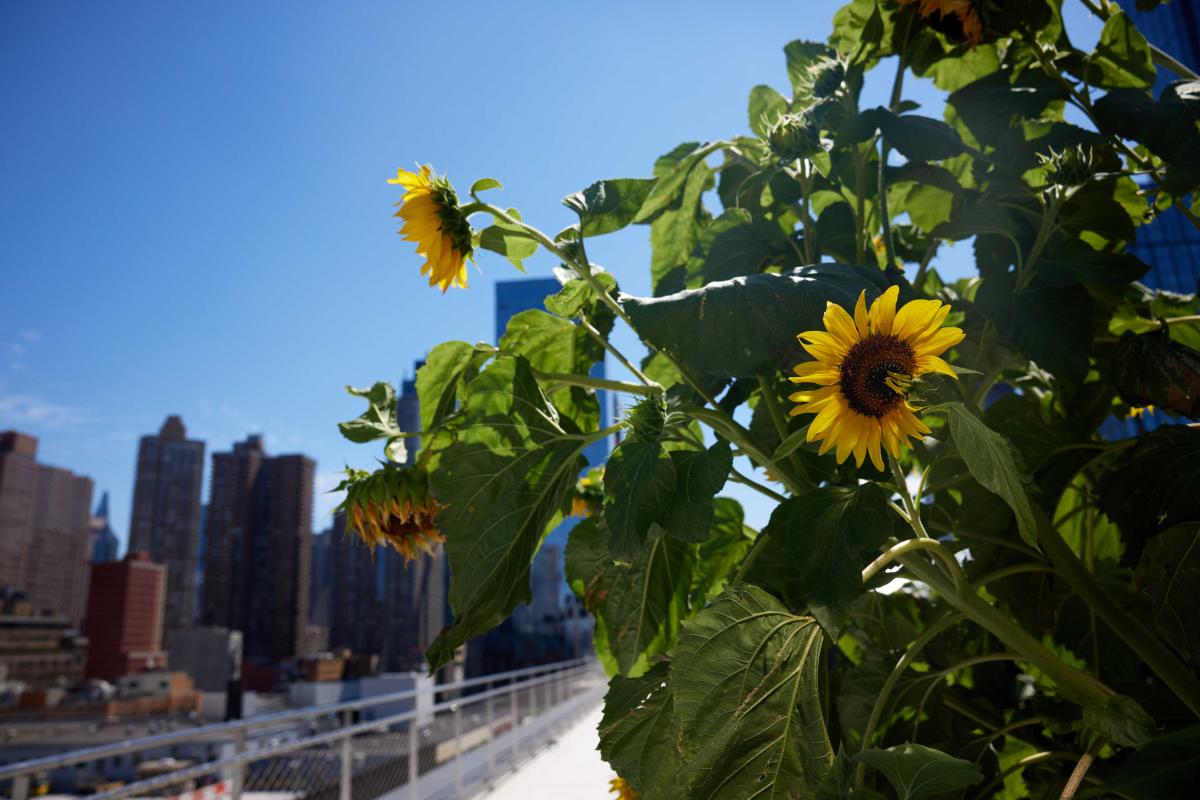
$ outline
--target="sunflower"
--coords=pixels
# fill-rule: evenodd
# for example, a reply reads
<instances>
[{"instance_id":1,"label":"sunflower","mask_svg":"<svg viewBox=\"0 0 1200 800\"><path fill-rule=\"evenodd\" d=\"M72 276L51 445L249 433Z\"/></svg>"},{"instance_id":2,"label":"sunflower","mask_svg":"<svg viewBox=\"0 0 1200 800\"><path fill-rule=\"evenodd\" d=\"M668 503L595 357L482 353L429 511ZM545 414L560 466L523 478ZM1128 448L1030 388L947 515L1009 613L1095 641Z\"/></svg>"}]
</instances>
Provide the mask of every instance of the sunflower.
<instances>
[{"instance_id":1,"label":"sunflower","mask_svg":"<svg viewBox=\"0 0 1200 800\"><path fill-rule=\"evenodd\" d=\"M439 285L444 293L451 285L467 288L467 273L466 262L472 255L472 230L458 203L457 194L446 177L436 175L427 164L416 173L399 168L396 179L389 179L389 183L402 185L406 194L397 204L399 208L395 215L405 220L399 231L405 240L417 243L417 253L427 258L420 274L429 274L429 286Z\"/></svg>"},{"instance_id":2,"label":"sunflower","mask_svg":"<svg viewBox=\"0 0 1200 800\"><path fill-rule=\"evenodd\" d=\"M444 540L436 524L436 515L443 507L430 494L427 473L422 469L388 465L373 473L357 470L348 470L348 476L336 489L346 491L346 497L338 510L347 514L349 528L373 551L378 545L389 545L410 562L420 553L431 554L436 546Z\"/></svg>"},{"instance_id":3,"label":"sunflower","mask_svg":"<svg viewBox=\"0 0 1200 800\"><path fill-rule=\"evenodd\" d=\"M859 467L868 455L877 469L883 470L881 446L897 458L909 437L918 438L929 432L907 400L907 392L913 381L926 373L938 372L957 378L953 369L939 355L965 338L961 328L941 327L951 308L938 300L914 300L897 309L898 287L892 285L867 308L864 291L859 295L852 318L842 307L828 302L823 319L825 330L802 333L797 339L815 360L796 365L791 382L818 386L792 394L789 399L797 403L790 414L815 414L807 433L808 442L821 442L820 455L835 447L838 464L853 454Z\"/></svg>"},{"instance_id":4,"label":"sunflower","mask_svg":"<svg viewBox=\"0 0 1200 800\"><path fill-rule=\"evenodd\" d=\"M901 0L901 5L918 5L918 14L941 32L970 43L974 47L981 43L983 36L983 26L978 7L982 5L982 0Z\"/></svg>"},{"instance_id":5,"label":"sunflower","mask_svg":"<svg viewBox=\"0 0 1200 800\"><path fill-rule=\"evenodd\" d=\"M638 800L638 795L628 783L622 778L618 777L610 780L610 792L616 795L616 800Z\"/></svg>"}]
</instances>

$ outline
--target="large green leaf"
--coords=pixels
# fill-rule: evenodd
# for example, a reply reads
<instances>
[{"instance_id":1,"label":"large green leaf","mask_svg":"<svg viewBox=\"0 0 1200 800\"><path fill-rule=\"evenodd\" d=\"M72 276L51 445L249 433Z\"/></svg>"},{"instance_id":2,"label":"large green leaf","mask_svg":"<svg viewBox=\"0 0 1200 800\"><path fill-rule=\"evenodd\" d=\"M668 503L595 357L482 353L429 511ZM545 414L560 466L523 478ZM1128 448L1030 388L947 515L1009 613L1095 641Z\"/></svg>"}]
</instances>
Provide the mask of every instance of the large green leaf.
<instances>
[{"instance_id":1,"label":"large green leaf","mask_svg":"<svg viewBox=\"0 0 1200 800\"><path fill-rule=\"evenodd\" d=\"M579 215L582 234L586 236L595 236L619 230L632 222L655 185L655 179L641 179L625 178L599 181L576 193L565 197L562 203Z\"/></svg>"},{"instance_id":2,"label":"large green leaf","mask_svg":"<svg viewBox=\"0 0 1200 800\"><path fill-rule=\"evenodd\" d=\"M673 495L676 485L676 469L672 458L660 443L629 438L620 444L607 462L604 477L604 517L611 534L611 546L615 554L625 556L635 553L648 539L651 527Z\"/></svg>"},{"instance_id":3,"label":"large green leaf","mask_svg":"<svg viewBox=\"0 0 1200 800\"><path fill-rule=\"evenodd\" d=\"M598 626L603 627L608 648L615 658L618 672L628 675L640 674L650 665L650 659L666 652L677 640L680 622L689 614L689 597L695 566L695 547L659 534L654 536L626 561L615 559L609 546L609 534L602 520L590 517L575 527L569 537L566 555L567 579L587 609L594 614Z\"/></svg>"},{"instance_id":4,"label":"large green leaf","mask_svg":"<svg viewBox=\"0 0 1200 800\"><path fill-rule=\"evenodd\" d=\"M1096 49L1090 55L1088 77L1091 84L1104 88L1121 88L1150 89L1155 82L1156 72L1148 42L1125 13L1119 10L1109 16L1102 30Z\"/></svg>"},{"instance_id":5,"label":"large green leaf","mask_svg":"<svg viewBox=\"0 0 1200 800\"><path fill-rule=\"evenodd\" d=\"M1050 103L1063 97L1065 93L1060 85L1040 71L1025 71L1016 79L1008 70L991 73L953 92L946 100L973 135L983 143L996 143L1008 128L1025 120L1037 118Z\"/></svg>"},{"instance_id":6,"label":"large green leaf","mask_svg":"<svg viewBox=\"0 0 1200 800\"><path fill-rule=\"evenodd\" d=\"M1082 383L1088 372L1088 355L1093 339L1092 322L1094 303L1086 289L1080 285L1056 287L1048 286L1036 279L1027 287L1016 292L1012 272L983 279L976 296L976 306L993 321L1000 333L1014 343L1023 355L1054 375L1069 390L1076 388Z\"/></svg>"},{"instance_id":7,"label":"large green leaf","mask_svg":"<svg viewBox=\"0 0 1200 800\"><path fill-rule=\"evenodd\" d=\"M593 364L604 355L600 347L583 328L570 321L537 309L530 309L519 313L510 318L499 344L501 352L524 356L533 368L542 372L587 375ZM599 406L594 392L580 387L561 387L549 395L556 407L583 431L596 430L599 420Z\"/></svg>"},{"instance_id":8,"label":"large green leaf","mask_svg":"<svg viewBox=\"0 0 1200 800\"><path fill-rule=\"evenodd\" d=\"M684 765L684 754L673 714L673 700L667 688L668 664L660 663L638 679L616 675L611 679L604 703L603 715L598 729L601 755L632 787L640 797L668 800L683 799L684 784L681 775Z\"/></svg>"},{"instance_id":9,"label":"large green leaf","mask_svg":"<svg viewBox=\"0 0 1200 800\"><path fill-rule=\"evenodd\" d=\"M823 59L833 55L833 51L824 43L799 40L795 40L785 45L784 51L788 76L796 99L805 102L811 99L811 91L812 79L808 70Z\"/></svg>"},{"instance_id":10,"label":"large green leaf","mask_svg":"<svg viewBox=\"0 0 1200 800\"><path fill-rule=\"evenodd\" d=\"M1191 796L1200 782L1200 725L1194 725L1154 739L1123 764L1115 778L1105 783L1103 788L1134 800L1162 800L1166 798L1181 798Z\"/></svg>"},{"instance_id":11,"label":"large green leaf","mask_svg":"<svg viewBox=\"0 0 1200 800\"><path fill-rule=\"evenodd\" d=\"M547 528L560 517L559 512L586 462L581 453L590 442L568 421L561 419L540 390L527 361L520 357L501 357L468 384L462 409L446 422L444 438L451 442L440 447L430 481L435 495L445 507L438 518L451 568L450 600L455 620L431 643L427 655L433 670L449 661L456 647L500 623L517 605L531 601L529 578L531 560Z\"/></svg>"},{"instance_id":12,"label":"large green leaf","mask_svg":"<svg viewBox=\"0 0 1200 800\"><path fill-rule=\"evenodd\" d=\"M487 355L474 346L462 341L449 341L437 345L427 356L425 364L417 370L415 383L419 402L421 422L423 431L431 431L449 414L455 410L459 388Z\"/></svg>"},{"instance_id":13,"label":"large green leaf","mask_svg":"<svg viewBox=\"0 0 1200 800\"><path fill-rule=\"evenodd\" d=\"M953 757L943 752L917 744L904 744L886 749L872 749L858 753L854 759L876 769L886 777L896 791L899 800L916 800L923 797L946 794L976 784L982 780L982 774L977 766L971 762Z\"/></svg>"},{"instance_id":14,"label":"large green leaf","mask_svg":"<svg viewBox=\"0 0 1200 800\"><path fill-rule=\"evenodd\" d=\"M637 222L645 222L677 203L694 168L702 166L705 158L723 146L723 142L718 141L695 145L683 145L656 163L655 173L657 180L633 221ZM681 158L675 155L685 147L691 147ZM670 159L670 163L664 163L664 159Z\"/></svg>"},{"instance_id":15,"label":"large green leaf","mask_svg":"<svg viewBox=\"0 0 1200 800\"><path fill-rule=\"evenodd\" d=\"M1134 588L1149 600L1157 631L1182 654L1194 663L1200 662L1200 594L1197 590L1200 585L1200 521L1178 524L1157 535L1146 546L1135 574Z\"/></svg>"},{"instance_id":16,"label":"large green leaf","mask_svg":"<svg viewBox=\"0 0 1200 800\"><path fill-rule=\"evenodd\" d=\"M739 276L757 274L767 267L796 262L796 252L776 222L764 220L754 220L746 209L735 208L727 210L719 217L712 221L700 236L697 249L689 259L687 273L689 285L724 280Z\"/></svg>"},{"instance_id":17,"label":"large green leaf","mask_svg":"<svg viewBox=\"0 0 1200 800\"><path fill-rule=\"evenodd\" d=\"M1127 331L1121 337L1113 354L1111 379L1122 399L1133 406L1152 406L1195 419L1200 418L1200 352L1172 339L1165 329L1138 335Z\"/></svg>"},{"instance_id":18,"label":"large green leaf","mask_svg":"<svg viewBox=\"0 0 1200 800\"><path fill-rule=\"evenodd\" d=\"M880 107L878 123L892 147L912 161L930 161L946 159L964 152L965 148L960 136L943 121L917 115L897 115Z\"/></svg>"},{"instance_id":19,"label":"large green leaf","mask_svg":"<svg viewBox=\"0 0 1200 800\"><path fill-rule=\"evenodd\" d=\"M685 626L676 646L669 682L677 717L689 755L690 797L699 800L781 800L812 793L829 765L833 756L825 728L818 685L823 636L814 619L794 615L767 593L750 585L734 585Z\"/></svg>"},{"instance_id":20,"label":"large green leaf","mask_svg":"<svg viewBox=\"0 0 1200 800\"><path fill-rule=\"evenodd\" d=\"M1019 453L1005 437L988 428L986 424L960 403L952 402L945 405L954 442L971 475L982 486L1002 498L1014 512L1022 539L1031 546L1037 547L1037 521L1028 494L1031 482L1022 465Z\"/></svg>"},{"instance_id":21,"label":"large green leaf","mask_svg":"<svg viewBox=\"0 0 1200 800\"><path fill-rule=\"evenodd\" d=\"M782 274L762 274L723 281L660 298L641 298L625 295L620 299L638 333L649 343L670 353L695 373L725 378L752 377L789 367L806 358L795 339L799 333L820 328L827 300L851 309L861 290L867 290L868 301L888 287L884 273L874 268L835 264L824 264L812 267L804 267Z\"/></svg>"},{"instance_id":22,"label":"large green leaf","mask_svg":"<svg viewBox=\"0 0 1200 800\"><path fill-rule=\"evenodd\" d=\"M656 294L665 294L683 287L683 278L688 260L709 217L702 204L702 194L713 184L712 171L702 158L692 158L691 154L700 146L695 143L686 143L656 160L653 173L661 180L673 179L683 169L683 182L674 189L669 200L653 216L651 224L651 284Z\"/></svg>"},{"instance_id":23,"label":"large green leaf","mask_svg":"<svg viewBox=\"0 0 1200 800\"><path fill-rule=\"evenodd\" d=\"M1089 704L1083 708L1083 721L1085 728L1091 731L1101 738L1123 747L1140 748L1153 738L1154 721L1136 701L1129 697L1120 694L1111 696L1104 704Z\"/></svg>"},{"instance_id":24,"label":"large green leaf","mask_svg":"<svg viewBox=\"0 0 1200 800\"><path fill-rule=\"evenodd\" d=\"M791 555L795 570L794 579L802 581L808 592L807 599L811 610L832 638L836 639L847 618L852 604L862 589L861 572L893 529L885 493L873 482L851 488L841 487L818 488L785 500L776 507L764 532L781 543Z\"/></svg>"},{"instance_id":25,"label":"large green leaf","mask_svg":"<svg viewBox=\"0 0 1200 800\"><path fill-rule=\"evenodd\" d=\"M1120 460L1100 481L1096 495L1099 508L1120 527L1126 547L1125 557L1130 566L1138 563L1143 549L1151 538L1181 523L1200 521L1200 493L1195 489L1200 483L1200 428L1172 425L1162 427L1141 438L1135 446L1123 452Z\"/></svg>"},{"instance_id":26,"label":"large green leaf","mask_svg":"<svg viewBox=\"0 0 1200 800\"><path fill-rule=\"evenodd\" d=\"M657 518L658 523L673 537L690 542L701 542L709 537L714 514L714 496L724 486L732 466L732 453L728 442L721 440L705 451L674 450L669 453L675 471L675 486L673 494Z\"/></svg>"}]
</instances>

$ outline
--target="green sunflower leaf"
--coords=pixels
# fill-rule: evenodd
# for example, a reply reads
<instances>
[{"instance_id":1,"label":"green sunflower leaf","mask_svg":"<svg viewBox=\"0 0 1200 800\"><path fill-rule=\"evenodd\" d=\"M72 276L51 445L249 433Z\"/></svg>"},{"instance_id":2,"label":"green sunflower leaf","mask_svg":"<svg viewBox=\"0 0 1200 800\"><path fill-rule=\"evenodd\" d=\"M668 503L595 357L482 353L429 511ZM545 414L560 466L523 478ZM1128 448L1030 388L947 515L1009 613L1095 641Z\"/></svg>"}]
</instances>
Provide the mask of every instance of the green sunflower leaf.
<instances>
[{"instance_id":1,"label":"green sunflower leaf","mask_svg":"<svg viewBox=\"0 0 1200 800\"><path fill-rule=\"evenodd\" d=\"M812 794L834 758L823 719L818 683L823 641L820 627L811 618L794 615L768 593L750 585L733 585L683 627L672 662L669 685L688 757L689 797L706 800L743 800L751 796L764 800L776 800Z\"/></svg>"},{"instance_id":2,"label":"green sunflower leaf","mask_svg":"<svg viewBox=\"0 0 1200 800\"><path fill-rule=\"evenodd\" d=\"M650 536L650 529L675 494L677 477L675 463L660 443L630 438L621 443L615 450L607 463L604 478L604 517L611 534L611 548L616 556L627 556L638 551Z\"/></svg>"},{"instance_id":3,"label":"green sunflower leaf","mask_svg":"<svg viewBox=\"0 0 1200 800\"><path fill-rule=\"evenodd\" d=\"M689 615L689 592L696 563L695 547L662 535L655 535L626 561L615 560L609 545L610 534L602 519L593 517L583 521L571 531L566 550L566 570L569 583L586 608L595 616L597 625L604 629L607 648L614 658L617 671L625 675L640 675L649 667L651 659L666 652L676 642L681 621Z\"/></svg>"},{"instance_id":4,"label":"green sunflower leaf","mask_svg":"<svg viewBox=\"0 0 1200 800\"><path fill-rule=\"evenodd\" d=\"M366 399L369 406L363 414L352 420L338 423L339 430L346 439L356 443L365 443L379 439L391 439L398 436L401 432L396 422L396 395L393 386L389 383L380 381L368 388L358 389L347 385L346 390L349 394Z\"/></svg>"},{"instance_id":5,"label":"green sunflower leaf","mask_svg":"<svg viewBox=\"0 0 1200 800\"><path fill-rule=\"evenodd\" d=\"M478 246L482 248L503 255L519 270L524 271L523 261L536 253L539 246L535 238L521 227L502 221L498 221L480 232Z\"/></svg>"},{"instance_id":6,"label":"green sunflower leaf","mask_svg":"<svg viewBox=\"0 0 1200 800\"><path fill-rule=\"evenodd\" d=\"M656 183L656 179L639 179L627 178L603 180L594 183L583 190L568 196L562 201L565 206L579 214L582 234L586 236L595 236L616 231L632 223Z\"/></svg>"},{"instance_id":7,"label":"green sunflower leaf","mask_svg":"<svg viewBox=\"0 0 1200 800\"><path fill-rule=\"evenodd\" d=\"M675 450L669 453L675 472L675 490L656 521L670 535L683 541L700 542L709 537L714 515L714 496L725 484L732 466L732 453L728 441L720 440L705 451Z\"/></svg>"},{"instance_id":8,"label":"green sunflower leaf","mask_svg":"<svg viewBox=\"0 0 1200 800\"><path fill-rule=\"evenodd\" d=\"M1037 547L1037 523L1032 504L1027 493L1031 487L1030 479L1023 469L1019 453L1005 437L992 430L960 402L945 403L944 408L948 416L951 434L961 456L971 474L980 485L1002 498L1014 512L1021 538L1030 546Z\"/></svg>"},{"instance_id":9,"label":"green sunflower leaf","mask_svg":"<svg viewBox=\"0 0 1200 800\"><path fill-rule=\"evenodd\" d=\"M673 700L667 688L669 664L661 663L639 678L629 678L618 675L611 679L604 703L603 715L598 729L601 755L632 787L640 797L668 800L682 800L684 785L682 778L685 761L673 712Z\"/></svg>"},{"instance_id":10,"label":"green sunflower leaf","mask_svg":"<svg viewBox=\"0 0 1200 800\"><path fill-rule=\"evenodd\" d=\"M830 636L836 639L845 623L852 604L862 590L861 571L874 556L893 528L887 505L887 497L877 484L866 483L852 488L838 487L818 488L788 499L777 506L763 532L779 543L789 552L794 571L793 579L802 583L807 590L807 603Z\"/></svg>"},{"instance_id":11,"label":"green sunflower leaf","mask_svg":"<svg viewBox=\"0 0 1200 800\"><path fill-rule=\"evenodd\" d=\"M695 374L724 378L752 378L790 367L808 358L795 338L799 333L820 328L827 300L851 310L861 290L867 290L868 302L889 286L886 277L879 269L839 264L824 264L779 274L761 274L712 283L700 288L657 298L642 298L624 295L620 299L638 333L652 345L671 353Z\"/></svg>"},{"instance_id":12,"label":"green sunflower leaf","mask_svg":"<svg viewBox=\"0 0 1200 800\"><path fill-rule=\"evenodd\" d=\"M857 754L854 759L876 769L886 777L896 791L899 800L916 800L923 797L947 794L979 783L984 778L978 767L970 762L953 757L943 752L917 744L905 744L885 749L871 749Z\"/></svg>"},{"instance_id":13,"label":"green sunflower leaf","mask_svg":"<svg viewBox=\"0 0 1200 800\"><path fill-rule=\"evenodd\" d=\"M458 646L498 624L519 605L530 602L530 564L544 534L560 517L560 511L586 462L582 454L589 442L569 420L562 420L538 387L526 358L502 356L467 385L462 408L444 423L453 442L438 452L430 477L435 496L446 507L438 517L452 574L449 598L455 621L442 630L426 652L431 670L448 662Z\"/></svg>"}]
</instances>

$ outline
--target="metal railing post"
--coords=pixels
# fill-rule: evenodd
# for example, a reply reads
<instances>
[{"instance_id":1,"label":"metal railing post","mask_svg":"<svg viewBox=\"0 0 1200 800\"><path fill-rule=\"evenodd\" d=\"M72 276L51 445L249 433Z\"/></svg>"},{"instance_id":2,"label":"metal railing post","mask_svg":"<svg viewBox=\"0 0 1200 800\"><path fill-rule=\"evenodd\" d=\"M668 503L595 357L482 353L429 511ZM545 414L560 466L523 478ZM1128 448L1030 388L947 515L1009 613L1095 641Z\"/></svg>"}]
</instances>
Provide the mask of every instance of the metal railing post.
<instances>
[{"instance_id":1,"label":"metal railing post","mask_svg":"<svg viewBox=\"0 0 1200 800\"><path fill-rule=\"evenodd\" d=\"M13 796L14 800L29 800L30 794L30 774L23 774L14 778L13 787Z\"/></svg>"},{"instance_id":2,"label":"metal railing post","mask_svg":"<svg viewBox=\"0 0 1200 800\"><path fill-rule=\"evenodd\" d=\"M484 684L487 695L486 706L486 721L488 733L487 740L487 757L488 765L486 779L487 784L490 785L495 771L495 731L492 686L490 681Z\"/></svg>"},{"instance_id":3,"label":"metal railing post","mask_svg":"<svg viewBox=\"0 0 1200 800\"><path fill-rule=\"evenodd\" d=\"M414 716L410 723L408 730L408 772L409 794L410 800L421 800L419 790L419 767L418 760L419 756L418 741L418 719Z\"/></svg>"},{"instance_id":4,"label":"metal railing post","mask_svg":"<svg viewBox=\"0 0 1200 800\"><path fill-rule=\"evenodd\" d=\"M351 788L353 764L352 759L352 735L347 735L341 740L341 754L340 795L340 800L351 800ZM343 726L349 726L351 711L343 712L342 720Z\"/></svg>"},{"instance_id":5,"label":"metal railing post","mask_svg":"<svg viewBox=\"0 0 1200 800\"><path fill-rule=\"evenodd\" d=\"M231 795L234 800L238 800L242 797L245 785L246 775L246 762L242 761L233 768L232 787ZM247 739L247 734L244 728L238 731L235 741L235 754L239 756L243 755L246 751Z\"/></svg>"},{"instance_id":6,"label":"metal railing post","mask_svg":"<svg viewBox=\"0 0 1200 800\"><path fill-rule=\"evenodd\" d=\"M460 702L452 706L453 724L455 743L455 751L453 772L454 784L454 800L461 800L464 796L463 792L462 725L461 719L462 713L462 703Z\"/></svg>"},{"instance_id":7,"label":"metal railing post","mask_svg":"<svg viewBox=\"0 0 1200 800\"><path fill-rule=\"evenodd\" d=\"M519 722L518 691L519 691L515 677L509 679L510 718L511 716L510 731L511 761L510 766L515 772L518 760L518 742L517 744Z\"/></svg>"}]
</instances>

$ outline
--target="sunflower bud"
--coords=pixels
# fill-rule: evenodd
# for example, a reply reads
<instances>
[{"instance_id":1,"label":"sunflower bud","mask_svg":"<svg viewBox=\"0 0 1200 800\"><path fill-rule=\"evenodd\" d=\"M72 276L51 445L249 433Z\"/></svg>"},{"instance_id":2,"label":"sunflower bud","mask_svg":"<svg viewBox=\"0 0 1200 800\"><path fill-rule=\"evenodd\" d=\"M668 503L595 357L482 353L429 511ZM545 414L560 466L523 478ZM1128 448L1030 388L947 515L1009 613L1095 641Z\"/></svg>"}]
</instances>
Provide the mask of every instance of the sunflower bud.
<instances>
[{"instance_id":1,"label":"sunflower bud","mask_svg":"<svg viewBox=\"0 0 1200 800\"><path fill-rule=\"evenodd\" d=\"M1096 170L1093 154L1090 148L1085 148L1079 143L1060 152L1050 151L1049 155L1039 155L1041 162L1047 169L1047 179L1049 183L1062 188L1068 188L1082 185L1092 178Z\"/></svg>"},{"instance_id":2,"label":"sunflower bud","mask_svg":"<svg viewBox=\"0 0 1200 800\"><path fill-rule=\"evenodd\" d=\"M437 544L445 540L436 524L437 513L443 508L430 493L428 475L423 469L389 464L373 473L357 470L347 470L347 476L336 489L346 491L346 498L338 509L347 515L348 526L373 551L378 545L389 545L408 561L414 559L419 551L430 555Z\"/></svg>"},{"instance_id":3,"label":"sunflower bud","mask_svg":"<svg viewBox=\"0 0 1200 800\"><path fill-rule=\"evenodd\" d=\"M624 423L630 431L630 439L652 442L657 442L661 440L665 432L667 411L664 399L660 394L653 394L644 398L633 407Z\"/></svg>"},{"instance_id":4,"label":"sunflower bud","mask_svg":"<svg viewBox=\"0 0 1200 800\"><path fill-rule=\"evenodd\" d=\"M807 114L782 114L767 132L767 141L772 151L781 161L788 162L813 156L821 150L821 146L819 126Z\"/></svg>"},{"instance_id":5,"label":"sunflower bud","mask_svg":"<svg viewBox=\"0 0 1200 800\"><path fill-rule=\"evenodd\" d=\"M817 98L825 98L834 94L841 86L845 77L845 69L841 62L827 58L820 61L809 69L813 81L812 86L812 95Z\"/></svg>"},{"instance_id":6,"label":"sunflower bud","mask_svg":"<svg viewBox=\"0 0 1200 800\"><path fill-rule=\"evenodd\" d=\"M1135 408L1152 406L1194 419L1200 417L1200 352L1170 338L1166 330L1139 335L1127 332L1122 335L1114 352L1112 364L1114 383L1122 400Z\"/></svg>"}]
</instances>

